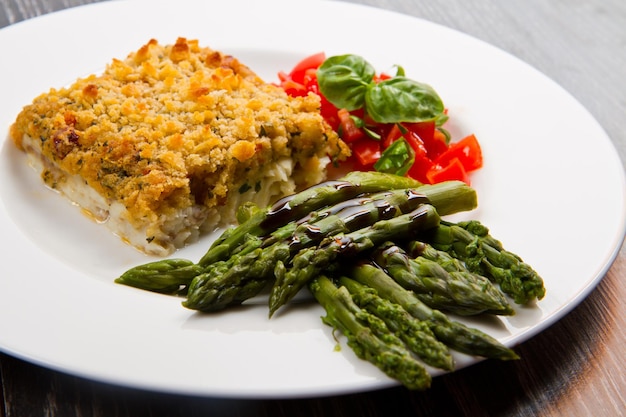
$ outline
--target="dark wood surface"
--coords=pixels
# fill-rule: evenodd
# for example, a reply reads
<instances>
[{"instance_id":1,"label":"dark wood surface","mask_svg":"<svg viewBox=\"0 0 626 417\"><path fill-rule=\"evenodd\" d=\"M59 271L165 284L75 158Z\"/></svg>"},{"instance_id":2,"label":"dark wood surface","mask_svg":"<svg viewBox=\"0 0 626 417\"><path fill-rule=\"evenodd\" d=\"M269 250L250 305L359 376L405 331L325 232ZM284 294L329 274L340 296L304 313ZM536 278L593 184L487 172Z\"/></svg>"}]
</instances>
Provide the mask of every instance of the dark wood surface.
<instances>
[{"instance_id":1,"label":"dark wood surface","mask_svg":"<svg viewBox=\"0 0 626 417\"><path fill-rule=\"evenodd\" d=\"M273 416L443 416L626 416L626 348L626 250L623 246L613 265L595 290L577 307L554 325L516 348L523 359L508 363L486 361L451 374L435 378L432 389L417 394L399 387L358 394L296 400L239 400L180 396L112 386L49 370L0 353L0 417L59 416ZM355 2L389 9L431 20L475 36L510 52L539 69L564 87L587 107L609 134L622 160L626 159L626 3L621 0L510 0L503 2L484 0L451 0L439 2L424 0L364 0ZM95 2L91 0L0 0L0 28L24 20L65 8ZM2 58L0 65L6 65L9 60Z\"/></svg>"}]
</instances>

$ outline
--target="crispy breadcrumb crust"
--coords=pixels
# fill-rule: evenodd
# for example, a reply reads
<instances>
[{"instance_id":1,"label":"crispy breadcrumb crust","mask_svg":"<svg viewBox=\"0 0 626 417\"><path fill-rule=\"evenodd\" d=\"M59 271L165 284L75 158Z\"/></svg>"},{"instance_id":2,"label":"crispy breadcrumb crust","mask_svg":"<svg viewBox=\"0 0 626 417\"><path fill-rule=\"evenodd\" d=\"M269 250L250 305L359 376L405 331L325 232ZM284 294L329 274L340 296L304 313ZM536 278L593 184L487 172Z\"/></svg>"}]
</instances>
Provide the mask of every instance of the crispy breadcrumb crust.
<instances>
[{"instance_id":1,"label":"crispy breadcrumb crust","mask_svg":"<svg viewBox=\"0 0 626 417\"><path fill-rule=\"evenodd\" d=\"M67 88L53 89L38 97L21 111L11 129L11 136L18 148L23 149L23 136L39 140L41 154L66 174L80 176L85 183L108 201L121 203L126 208L129 222L138 224L158 223L163 216L172 216L194 205L211 208L224 205L229 192L243 186L254 186L262 169L284 157L292 158L295 163L294 178L299 187L307 186L307 171L326 156L339 160L346 158L350 151L319 114L320 100L315 94L300 98L289 97L277 86L264 82L249 68L233 57L181 37L172 45L162 45L153 39L123 60L114 59L101 74L80 79ZM44 169L41 177L54 189L58 175L47 175Z\"/></svg>"}]
</instances>

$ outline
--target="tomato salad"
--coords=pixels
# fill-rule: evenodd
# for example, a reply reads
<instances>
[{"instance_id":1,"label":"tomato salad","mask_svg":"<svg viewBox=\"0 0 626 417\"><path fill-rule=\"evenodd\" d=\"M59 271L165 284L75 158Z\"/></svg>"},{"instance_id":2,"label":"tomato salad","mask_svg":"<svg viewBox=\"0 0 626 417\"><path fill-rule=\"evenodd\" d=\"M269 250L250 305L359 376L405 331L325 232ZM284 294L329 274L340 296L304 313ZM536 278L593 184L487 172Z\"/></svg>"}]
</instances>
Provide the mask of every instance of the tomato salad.
<instances>
[{"instance_id":1,"label":"tomato salad","mask_svg":"<svg viewBox=\"0 0 626 417\"><path fill-rule=\"evenodd\" d=\"M321 97L321 114L352 150L351 162L356 170L373 170L411 177L425 184L432 184L450 180L459 180L470 184L469 173L482 167L482 152L474 133L454 142L443 126L448 119L447 111L437 93L428 85L407 78L402 67L396 67L396 75L377 73L370 63L356 55L342 55L327 58L325 53L321 52L307 57L295 65L291 72L278 72L279 85L291 96L304 96L312 92Z\"/></svg>"}]
</instances>

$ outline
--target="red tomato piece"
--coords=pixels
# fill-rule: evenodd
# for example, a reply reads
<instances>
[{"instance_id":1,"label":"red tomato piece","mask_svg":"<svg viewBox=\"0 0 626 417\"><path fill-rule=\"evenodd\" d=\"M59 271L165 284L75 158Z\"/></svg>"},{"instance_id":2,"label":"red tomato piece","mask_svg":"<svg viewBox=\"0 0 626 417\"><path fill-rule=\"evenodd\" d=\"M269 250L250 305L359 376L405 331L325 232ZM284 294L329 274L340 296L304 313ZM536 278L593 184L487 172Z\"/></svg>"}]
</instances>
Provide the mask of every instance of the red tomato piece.
<instances>
[{"instance_id":1,"label":"red tomato piece","mask_svg":"<svg viewBox=\"0 0 626 417\"><path fill-rule=\"evenodd\" d=\"M435 125L434 121L425 121L427 122L411 123L403 123L403 125L406 129L415 133L421 137L425 141L429 140L433 137L435 129Z\"/></svg>"},{"instance_id":2,"label":"red tomato piece","mask_svg":"<svg viewBox=\"0 0 626 417\"><path fill-rule=\"evenodd\" d=\"M372 140L368 138L364 138L355 142L351 146L353 153L357 160L360 165L364 167L371 168L378 159L380 159L381 153L380 146L379 142Z\"/></svg>"},{"instance_id":3,"label":"red tomato piece","mask_svg":"<svg viewBox=\"0 0 626 417\"><path fill-rule=\"evenodd\" d=\"M303 79L303 84L308 87L310 84L315 83L317 86L317 75L316 77L317 68L310 68L305 71ZM318 94L319 92L319 87L318 89Z\"/></svg>"},{"instance_id":4,"label":"red tomato piece","mask_svg":"<svg viewBox=\"0 0 626 417\"><path fill-rule=\"evenodd\" d=\"M434 162L441 166L446 166L450 164L453 159L458 159L467 173L482 167L483 163L482 152L479 144L474 134L472 134L467 136L459 141L454 143L449 146L448 150L437 157Z\"/></svg>"},{"instance_id":5,"label":"red tomato piece","mask_svg":"<svg viewBox=\"0 0 626 417\"><path fill-rule=\"evenodd\" d=\"M323 96L319 90L319 87L316 76L304 81L307 81L305 86L308 91L314 93L320 97L320 112L323 117L335 132L339 129L340 120L338 116L338 109Z\"/></svg>"},{"instance_id":6,"label":"red tomato piece","mask_svg":"<svg viewBox=\"0 0 626 417\"><path fill-rule=\"evenodd\" d=\"M384 129L384 127L380 130L387 130L383 135L382 149L387 149L393 142L402 137L403 133L398 124L394 124L388 129Z\"/></svg>"},{"instance_id":7,"label":"red tomato piece","mask_svg":"<svg viewBox=\"0 0 626 417\"><path fill-rule=\"evenodd\" d=\"M349 111L345 109L340 109L337 113L340 122L339 125L339 133L344 142L349 143L354 142L364 137L364 133L356 124Z\"/></svg>"},{"instance_id":8,"label":"red tomato piece","mask_svg":"<svg viewBox=\"0 0 626 417\"><path fill-rule=\"evenodd\" d=\"M435 121L426 121L428 122L414 123L404 123L403 126L420 137L427 151L428 156L430 159L434 159L447 150L448 146L444 135L436 129Z\"/></svg>"},{"instance_id":9,"label":"red tomato piece","mask_svg":"<svg viewBox=\"0 0 626 417\"><path fill-rule=\"evenodd\" d=\"M429 157L434 160L435 159L448 150L449 146L448 145L446 136L437 129L434 133L429 142L425 141L425 145L428 151Z\"/></svg>"},{"instance_id":10,"label":"red tomato piece","mask_svg":"<svg viewBox=\"0 0 626 417\"><path fill-rule=\"evenodd\" d=\"M414 162L412 166L406 175L424 184L428 184L432 182L430 180L426 174L431 170L433 166L432 162L429 158L424 155L416 155Z\"/></svg>"},{"instance_id":11,"label":"red tomato piece","mask_svg":"<svg viewBox=\"0 0 626 417\"><path fill-rule=\"evenodd\" d=\"M283 71L279 71L277 74L278 77L281 82L283 82L289 79L291 79L290 78L289 74L288 74Z\"/></svg>"},{"instance_id":12,"label":"red tomato piece","mask_svg":"<svg viewBox=\"0 0 626 417\"><path fill-rule=\"evenodd\" d=\"M380 73L380 74L374 76L373 81L377 83L388 79L392 78L392 76L388 74L384 73Z\"/></svg>"},{"instance_id":13,"label":"red tomato piece","mask_svg":"<svg viewBox=\"0 0 626 417\"><path fill-rule=\"evenodd\" d=\"M447 165L443 166L434 164L426 174L426 176L431 184L447 181L456 180L465 182L466 184L470 185L469 176L462 163L458 158L452 158Z\"/></svg>"},{"instance_id":14,"label":"red tomato piece","mask_svg":"<svg viewBox=\"0 0 626 417\"><path fill-rule=\"evenodd\" d=\"M308 93L307 89L304 85L289 79L287 79L280 84L281 88L289 95L294 97L301 96L306 96Z\"/></svg>"},{"instance_id":15,"label":"red tomato piece","mask_svg":"<svg viewBox=\"0 0 626 417\"><path fill-rule=\"evenodd\" d=\"M384 139L382 145L383 149L385 149L395 141L401 137L404 137L414 151L414 162L406 175L425 184L430 183L430 181L427 176L427 172L432 168L433 164L432 160L428 157L428 152L420 136L412 130L403 131L405 124L403 124L401 128L398 124L394 124L389 130Z\"/></svg>"},{"instance_id":16,"label":"red tomato piece","mask_svg":"<svg viewBox=\"0 0 626 417\"><path fill-rule=\"evenodd\" d=\"M323 63L326 58L325 52L320 52L309 56L303 59L296 64L289 74L290 78L295 81L299 83L304 83L304 77L307 70L312 69L316 69Z\"/></svg>"},{"instance_id":17,"label":"red tomato piece","mask_svg":"<svg viewBox=\"0 0 626 417\"><path fill-rule=\"evenodd\" d=\"M424 144L424 143L419 135L412 131L407 131L403 136L411 146L415 152L416 156L420 156L430 160L427 149Z\"/></svg>"}]
</instances>

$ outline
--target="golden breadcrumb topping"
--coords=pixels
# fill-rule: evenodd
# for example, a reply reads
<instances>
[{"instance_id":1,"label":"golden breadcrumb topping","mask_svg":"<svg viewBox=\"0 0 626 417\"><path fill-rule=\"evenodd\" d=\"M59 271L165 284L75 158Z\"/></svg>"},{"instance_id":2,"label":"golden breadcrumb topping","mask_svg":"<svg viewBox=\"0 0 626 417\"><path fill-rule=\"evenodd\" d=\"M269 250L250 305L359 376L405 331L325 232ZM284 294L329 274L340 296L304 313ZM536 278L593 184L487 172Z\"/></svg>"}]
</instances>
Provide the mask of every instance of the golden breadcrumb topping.
<instances>
[{"instance_id":1,"label":"golden breadcrumb topping","mask_svg":"<svg viewBox=\"0 0 626 417\"><path fill-rule=\"evenodd\" d=\"M319 97L291 98L277 86L263 82L254 72L234 58L199 45L198 41L179 38L174 45L161 45L153 39L123 60L114 59L101 74L80 79L67 88L53 89L37 98L20 113L11 129L11 135L16 145L21 148L24 135L40 140L42 154L66 173L79 175L86 183L109 201L120 201L134 218L149 222L195 204L213 207L223 204L229 190L244 183L253 184L260 169L282 157L291 157L303 171L326 156L343 160L350 152L319 114Z\"/></svg>"}]
</instances>

